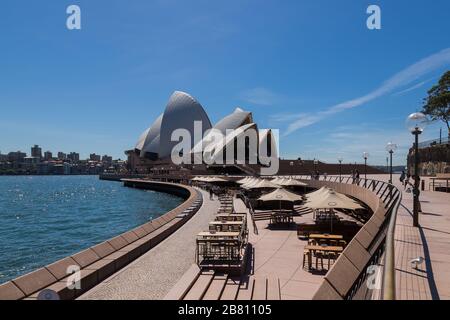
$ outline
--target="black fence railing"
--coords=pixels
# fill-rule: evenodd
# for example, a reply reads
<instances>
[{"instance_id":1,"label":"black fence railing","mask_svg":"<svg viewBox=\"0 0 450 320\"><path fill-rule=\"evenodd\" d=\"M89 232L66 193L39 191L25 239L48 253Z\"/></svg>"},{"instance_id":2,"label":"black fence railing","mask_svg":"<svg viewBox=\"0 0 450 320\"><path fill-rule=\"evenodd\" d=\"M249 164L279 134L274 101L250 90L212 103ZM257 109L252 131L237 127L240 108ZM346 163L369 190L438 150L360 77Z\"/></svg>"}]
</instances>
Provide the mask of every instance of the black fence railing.
<instances>
[{"instance_id":1,"label":"black fence railing","mask_svg":"<svg viewBox=\"0 0 450 320\"><path fill-rule=\"evenodd\" d=\"M450 143L449 137L447 136L448 137L444 137L436 139L426 141L419 143L419 148L425 148L433 146L441 145L445 145Z\"/></svg>"},{"instance_id":2,"label":"black fence railing","mask_svg":"<svg viewBox=\"0 0 450 320\"><path fill-rule=\"evenodd\" d=\"M356 178L349 176L321 176L316 178L309 176L296 176L296 178L303 180L311 180L324 181L347 184L354 184L367 189L374 193L383 203L386 210L385 218L376 235L373 239L368 250L371 254L371 258L354 282L351 288L344 297L346 300L361 299L373 299L378 291L378 299L391 300L395 300L396 293L395 282L395 256L394 241L397 212L402 200L402 192L393 185L386 182L372 179ZM379 288L375 285L372 287L367 285L368 281L368 277L381 279L381 287ZM378 274L374 275L375 271Z\"/></svg>"}]
</instances>

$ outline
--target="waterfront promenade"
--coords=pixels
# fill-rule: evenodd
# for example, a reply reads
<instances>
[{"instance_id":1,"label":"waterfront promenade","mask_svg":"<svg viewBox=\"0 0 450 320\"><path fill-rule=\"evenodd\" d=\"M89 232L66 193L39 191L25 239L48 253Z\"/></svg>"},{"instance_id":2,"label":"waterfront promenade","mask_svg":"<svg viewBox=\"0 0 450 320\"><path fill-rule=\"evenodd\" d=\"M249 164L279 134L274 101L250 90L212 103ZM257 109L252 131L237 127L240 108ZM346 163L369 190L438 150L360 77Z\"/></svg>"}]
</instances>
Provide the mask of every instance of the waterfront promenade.
<instances>
[{"instance_id":1,"label":"waterfront promenade","mask_svg":"<svg viewBox=\"0 0 450 320\"><path fill-rule=\"evenodd\" d=\"M398 175L394 175L393 182L403 193L403 200L398 213L395 238L396 286L398 300L450 299L450 194L426 191L421 191L421 201L423 212L420 216L420 228L412 228L412 194L405 191L400 184ZM202 191L204 199L204 204L197 214L180 229L156 247L128 266L85 294L79 299L162 299L195 262L195 234L208 228L208 223L213 220L219 204L217 200L211 201L208 194ZM253 249L251 268L251 275L254 279L269 277L279 279L281 299L285 300L290 299L305 300L312 299L322 282L324 274L314 274L302 269L304 241L299 240L295 229L269 229L266 221L256 221L258 234L254 233L253 224L249 223L249 241ZM250 223L251 217L241 199L234 198L234 205L237 212L246 212ZM418 257L424 257L426 261L415 269L410 261ZM313 216L308 213L295 218L295 222L305 222ZM388 174L367 177L387 181Z\"/></svg>"},{"instance_id":2,"label":"waterfront promenade","mask_svg":"<svg viewBox=\"0 0 450 320\"><path fill-rule=\"evenodd\" d=\"M200 232L208 228L208 224L213 218L218 209L219 203L217 199L210 201L208 193L201 191L203 196L203 204L199 211L184 225L177 231L148 252L80 297L81 300L123 300L121 299L157 300L162 299L191 266L195 261L195 235Z\"/></svg>"},{"instance_id":3,"label":"waterfront promenade","mask_svg":"<svg viewBox=\"0 0 450 320\"><path fill-rule=\"evenodd\" d=\"M423 213L419 217L420 228L413 228L412 210L413 206L412 193L403 192L403 200L398 213L395 237L396 279L397 300L424 300L435 299L450 300L450 194L441 192L421 191L420 199ZM414 268L410 261L418 257L425 258L424 264ZM393 178L393 182L399 189L404 190L400 184L398 174Z\"/></svg>"},{"instance_id":4,"label":"waterfront promenade","mask_svg":"<svg viewBox=\"0 0 450 320\"><path fill-rule=\"evenodd\" d=\"M255 235L253 225L249 222L249 241L252 245L253 251L253 261L252 276L256 278L269 277L274 277L279 279L280 285L281 300L311 300L314 294L320 286L323 279L324 274L314 274L306 270L302 267L303 263L303 258L302 254L307 241L302 241L298 239L296 228L287 228L274 230L268 228L268 221L256 221L256 225L259 233ZM248 212L248 221L251 221L251 217L241 199L235 199L234 204L237 212ZM300 217L295 217L295 222L313 222L312 214L307 214Z\"/></svg>"}]
</instances>

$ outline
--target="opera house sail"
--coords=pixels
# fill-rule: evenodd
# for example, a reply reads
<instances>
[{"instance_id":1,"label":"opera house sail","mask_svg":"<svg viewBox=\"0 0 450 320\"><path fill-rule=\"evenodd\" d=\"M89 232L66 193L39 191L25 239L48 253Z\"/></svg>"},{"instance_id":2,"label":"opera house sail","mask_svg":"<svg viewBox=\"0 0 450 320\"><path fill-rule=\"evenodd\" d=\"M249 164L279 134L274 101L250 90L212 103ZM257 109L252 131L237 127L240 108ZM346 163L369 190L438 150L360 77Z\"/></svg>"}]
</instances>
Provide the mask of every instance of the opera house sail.
<instances>
[{"instance_id":1,"label":"opera house sail","mask_svg":"<svg viewBox=\"0 0 450 320\"><path fill-rule=\"evenodd\" d=\"M257 125L254 121L252 113L238 108L212 126L209 118L202 105L188 93L175 91L171 96L164 111L152 124L149 128L142 133L137 142L134 149L126 152L130 161L134 166L133 171L137 171L138 162L143 166L151 166L157 163L173 163L173 153L179 142L172 137L175 130L184 129L190 134L190 147L188 154L191 164L230 165L230 160L241 164L250 163L264 166L271 156L277 156L275 140L271 129L259 130ZM244 155L239 155L237 151L238 147L243 147ZM202 126L199 133L199 122ZM260 150L265 150L262 155Z\"/></svg>"}]
</instances>

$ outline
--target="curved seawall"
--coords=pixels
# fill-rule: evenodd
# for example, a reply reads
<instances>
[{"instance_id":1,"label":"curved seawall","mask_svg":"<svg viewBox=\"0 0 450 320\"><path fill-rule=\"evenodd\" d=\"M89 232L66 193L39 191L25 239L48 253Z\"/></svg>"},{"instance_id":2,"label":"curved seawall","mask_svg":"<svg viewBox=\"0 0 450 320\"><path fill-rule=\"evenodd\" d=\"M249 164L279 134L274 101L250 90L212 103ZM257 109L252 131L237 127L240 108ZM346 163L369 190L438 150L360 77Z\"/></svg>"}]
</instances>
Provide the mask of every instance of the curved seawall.
<instances>
[{"instance_id":1,"label":"curved seawall","mask_svg":"<svg viewBox=\"0 0 450 320\"><path fill-rule=\"evenodd\" d=\"M198 210L202 203L202 196L198 191L188 186L178 184L149 181L137 179L123 179L125 186L170 193L181 197L185 200L181 205L161 216L134 229L75 254L8 282L0 286L0 300L11 299L36 299L42 290L49 289L57 293L61 299L73 299L90 289L140 256L158 244L174 232L192 217ZM77 278L79 286L73 289L67 287L73 280ZM68 268L80 271L76 275L68 276Z\"/></svg>"}]
</instances>

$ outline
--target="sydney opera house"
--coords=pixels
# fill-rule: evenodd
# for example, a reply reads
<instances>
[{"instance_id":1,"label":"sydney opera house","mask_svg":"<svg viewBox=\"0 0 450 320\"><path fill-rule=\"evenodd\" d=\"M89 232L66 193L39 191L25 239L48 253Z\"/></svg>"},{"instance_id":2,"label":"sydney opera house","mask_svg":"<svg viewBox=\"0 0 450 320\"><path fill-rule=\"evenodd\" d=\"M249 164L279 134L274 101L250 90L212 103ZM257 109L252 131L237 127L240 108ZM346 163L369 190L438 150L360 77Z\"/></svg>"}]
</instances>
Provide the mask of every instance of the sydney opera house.
<instances>
[{"instance_id":1,"label":"sydney opera house","mask_svg":"<svg viewBox=\"0 0 450 320\"><path fill-rule=\"evenodd\" d=\"M133 150L125 151L128 157L129 169L136 173L147 173L153 170L160 170L164 168L199 170L216 167L231 172L245 172L249 170L254 170L259 166L268 166L271 159L277 159L278 155L275 135L272 129L259 129L253 118L252 113L239 108L213 125L202 105L188 93L175 91L170 98L164 111L139 138ZM180 141L172 136L177 129L184 129L189 135L191 141L187 141L190 148L182 151L185 161L174 166L174 152L179 156L177 146ZM242 146L242 152L237 151Z\"/></svg>"}]
</instances>

